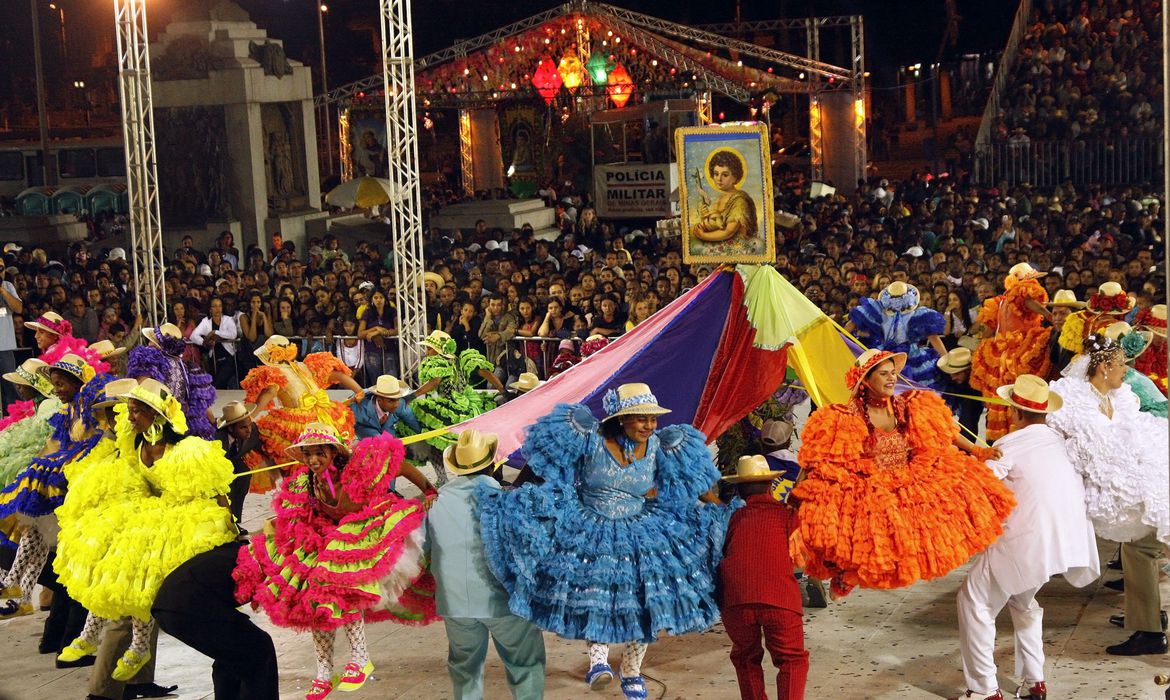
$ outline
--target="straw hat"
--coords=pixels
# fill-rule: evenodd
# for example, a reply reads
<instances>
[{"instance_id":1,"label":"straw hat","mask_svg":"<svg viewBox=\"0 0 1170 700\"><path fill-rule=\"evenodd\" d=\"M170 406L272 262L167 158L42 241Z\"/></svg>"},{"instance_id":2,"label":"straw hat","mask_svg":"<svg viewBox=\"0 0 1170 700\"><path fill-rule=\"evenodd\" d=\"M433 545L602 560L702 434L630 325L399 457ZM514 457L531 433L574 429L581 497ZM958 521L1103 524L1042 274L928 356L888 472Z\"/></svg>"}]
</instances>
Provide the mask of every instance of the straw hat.
<instances>
[{"instance_id":1,"label":"straw hat","mask_svg":"<svg viewBox=\"0 0 1170 700\"><path fill-rule=\"evenodd\" d=\"M1102 331L1105 336L1115 341L1125 353L1126 361L1132 361L1150 348L1154 335L1151 330L1135 330L1128 322L1119 321L1111 324Z\"/></svg>"},{"instance_id":2,"label":"straw hat","mask_svg":"<svg viewBox=\"0 0 1170 700\"><path fill-rule=\"evenodd\" d=\"M368 393L385 398L392 399L400 399L410 394L412 389L391 375L382 375L377 378L375 386L368 390Z\"/></svg>"},{"instance_id":3,"label":"straw hat","mask_svg":"<svg viewBox=\"0 0 1170 700\"><path fill-rule=\"evenodd\" d=\"M846 385L851 390L851 395L855 396L869 374L879 365L888 360L893 360L895 367L895 371L900 374L907 361L907 354L900 352L896 353L875 349L869 349L861 354L846 374Z\"/></svg>"},{"instance_id":4,"label":"straw hat","mask_svg":"<svg viewBox=\"0 0 1170 700\"><path fill-rule=\"evenodd\" d=\"M296 346L291 343L288 338L282 335L273 335L266 339L261 347L255 349L253 354L265 364L269 364L273 362L272 355L273 350L284 349L291 347L293 355L291 359L295 359L296 355Z\"/></svg>"},{"instance_id":5,"label":"straw hat","mask_svg":"<svg viewBox=\"0 0 1170 700\"><path fill-rule=\"evenodd\" d=\"M177 433L186 435L187 429L186 419L181 405L167 386L152 378L146 378L134 386L127 393L120 395L127 400L132 399L140 402L148 406L166 420Z\"/></svg>"},{"instance_id":6,"label":"straw hat","mask_svg":"<svg viewBox=\"0 0 1170 700\"><path fill-rule=\"evenodd\" d=\"M901 281L895 281L886 287L878 296L878 302L887 313L912 311L920 305L920 292L915 286Z\"/></svg>"},{"instance_id":7,"label":"straw hat","mask_svg":"<svg viewBox=\"0 0 1170 700\"><path fill-rule=\"evenodd\" d=\"M672 410L661 407L648 385L643 383L628 383L607 391L603 397L602 404L607 414L605 421L623 415L659 415L670 413Z\"/></svg>"},{"instance_id":8,"label":"straw hat","mask_svg":"<svg viewBox=\"0 0 1170 700\"><path fill-rule=\"evenodd\" d=\"M138 384L137 380L128 378L114 380L108 383L102 388L96 400L90 407L96 409L111 406L120 402L123 396L132 391Z\"/></svg>"},{"instance_id":9,"label":"straw hat","mask_svg":"<svg viewBox=\"0 0 1170 700\"><path fill-rule=\"evenodd\" d=\"M440 275L432 271L426 271L423 275L424 287L427 282L435 284L437 289L441 288L446 284L446 280Z\"/></svg>"},{"instance_id":10,"label":"straw hat","mask_svg":"<svg viewBox=\"0 0 1170 700\"><path fill-rule=\"evenodd\" d=\"M520 374L517 381L508 386L520 393L525 393L540 386L544 383L538 378L536 374L529 372L525 372Z\"/></svg>"},{"instance_id":11,"label":"straw hat","mask_svg":"<svg viewBox=\"0 0 1170 700\"><path fill-rule=\"evenodd\" d=\"M777 448L789 442L793 436L794 430L793 424L787 421L781 420L766 420L761 427L761 442L767 447L773 447Z\"/></svg>"},{"instance_id":12,"label":"straw hat","mask_svg":"<svg viewBox=\"0 0 1170 700\"><path fill-rule=\"evenodd\" d=\"M752 455L750 456L741 456L736 463L736 475L722 477L722 480L732 484L771 481L781 475L777 472L772 471L765 457L761 455Z\"/></svg>"},{"instance_id":13,"label":"straw hat","mask_svg":"<svg viewBox=\"0 0 1170 700\"><path fill-rule=\"evenodd\" d=\"M1167 337L1167 306L1164 304L1156 304L1149 308L1143 320L1144 324L1144 328L1149 330L1155 335L1163 339Z\"/></svg>"},{"instance_id":14,"label":"straw hat","mask_svg":"<svg viewBox=\"0 0 1170 700\"><path fill-rule=\"evenodd\" d=\"M160 342L160 336L165 336L181 340L183 335L177 325L168 322L163 324L156 328L150 327L143 328L141 332L144 338L151 344L158 347Z\"/></svg>"},{"instance_id":15,"label":"straw hat","mask_svg":"<svg viewBox=\"0 0 1170 700\"><path fill-rule=\"evenodd\" d=\"M89 345L89 349L99 355L103 360L118 356L127 352L126 347L115 347L111 340L105 339Z\"/></svg>"},{"instance_id":16,"label":"straw hat","mask_svg":"<svg viewBox=\"0 0 1170 700\"><path fill-rule=\"evenodd\" d=\"M1075 309L1083 309L1087 303L1077 300L1075 292L1069 289L1060 289L1054 295L1048 305L1049 308L1060 307L1065 307Z\"/></svg>"},{"instance_id":17,"label":"straw hat","mask_svg":"<svg viewBox=\"0 0 1170 700\"><path fill-rule=\"evenodd\" d=\"M1047 273L1036 270L1027 262L1020 262L1010 268L1008 275L1020 281L1036 279L1044 277Z\"/></svg>"},{"instance_id":18,"label":"straw hat","mask_svg":"<svg viewBox=\"0 0 1170 700\"><path fill-rule=\"evenodd\" d=\"M939 370L949 375L969 370L972 365L972 353L970 349L963 347L957 347L947 352L949 353L942 357L935 363Z\"/></svg>"},{"instance_id":19,"label":"straw hat","mask_svg":"<svg viewBox=\"0 0 1170 700\"><path fill-rule=\"evenodd\" d=\"M83 384L87 382L95 376L96 372L88 363L85 359L73 353L70 353L65 355L53 365L47 365L39 370L46 377L50 376L52 370L56 370L64 372L76 378Z\"/></svg>"},{"instance_id":20,"label":"straw hat","mask_svg":"<svg viewBox=\"0 0 1170 700\"><path fill-rule=\"evenodd\" d=\"M1128 313L1134 306L1136 302L1132 297L1127 296L1124 290L1119 283L1111 281L1100 285L1097 292L1091 296L1088 302L1088 309L1098 313L1119 314L1117 315Z\"/></svg>"},{"instance_id":21,"label":"straw hat","mask_svg":"<svg viewBox=\"0 0 1170 700\"><path fill-rule=\"evenodd\" d=\"M224 428L254 416L255 408L249 409L242 401L230 401L224 405L220 416L217 422L217 428Z\"/></svg>"},{"instance_id":22,"label":"straw hat","mask_svg":"<svg viewBox=\"0 0 1170 700\"><path fill-rule=\"evenodd\" d=\"M43 381L45 371L48 367L48 364L36 358L30 358L26 360L12 372L4 373L2 378L12 383L36 388L39 381Z\"/></svg>"},{"instance_id":23,"label":"straw hat","mask_svg":"<svg viewBox=\"0 0 1170 700\"><path fill-rule=\"evenodd\" d=\"M498 436L490 433L486 434L474 429L469 429L461 432L456 443L447 447L444 451L443 455L445 467L457 475L466 475L475 473L493 465L498 444Z\"/></svg>"},{"instance_id":24,"label":"straw hat","mask_svg":"<svg viewBox=\"0 0 1170 700\"><path fill-rule=\"evenodd\" d=\"M455 359L456 344L453 338L445 332L440 330L436 330L431 332L428 336L421 341L424 346L432 349L441 356L450 359Z\"/></svg>"},{"instance_id":25,"label":"straw hat","mask_svg":"<svg viewBox=\"0 0 1170 700\"><path fill-rule=\"evenodd\" d=\"M1048 384L1040 377L1029 374L1023 374L1018 376L1015 383L999 387L996 392L999 397L1013 406L1023 411L1037 413L1051 413L1060 410L1064 402L1059 395L1050 391Z\"/></svg>"},{"instance_id":26,"label":"straw hat","mask_svg":"<svg viewBox=\"0 0 1170 700\"><path fill-rule=\"evenodd\" d=\"M51 311L47 311L34 321L25 322L25 327L36 330L39 329L59 336L71 334L71 324L56 312Z\"/></svg>"},{"instance_id":27,"label":"straw hat","mask_svg":"<svg viewBox=\"0 0 1170 700\"><path fill-rule=\"evenodd\" d=\"M314 445L328 445L333 447L341 453L346 455L350 454L350 447L334 427L324 423L315 422L307 424L295 443L286 448L285 452L299 461L303 461L302 456L302 448Z\"/></svg>"}]
</instances>

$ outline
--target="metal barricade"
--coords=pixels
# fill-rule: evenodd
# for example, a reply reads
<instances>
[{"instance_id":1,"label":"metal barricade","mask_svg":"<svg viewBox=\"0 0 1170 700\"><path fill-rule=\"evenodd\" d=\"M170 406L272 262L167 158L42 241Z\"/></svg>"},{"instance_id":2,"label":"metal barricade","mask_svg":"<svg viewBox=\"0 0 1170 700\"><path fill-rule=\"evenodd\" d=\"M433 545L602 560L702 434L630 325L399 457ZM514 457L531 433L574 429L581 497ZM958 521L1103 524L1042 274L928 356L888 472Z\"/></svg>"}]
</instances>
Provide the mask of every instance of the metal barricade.
<instances>
[{"instance_id":1,"label":"metal barricade","mask_svg":"<svg viewBox=\"0 0 1170 700\"><path fill-rule=\"evenodd\" d=\"M557 337L529 337L515 336L508 343L508 350L505 354L505 361L504 365L505 377L517 377L520 373L534 370L540 379L548 379L551 371L552 365L558 353L558 348L563 338ZM569 338L579 350L579 339Z\"/></svg>"},{"instance_id":2,"label":"metal barricade","mask_svg":"<svg viewBox=\"0 0 1170 700\"><path fill-rule=\"evenodd\" d=\"M1163 139L1159 136L1085 140L1052 140L985 144L976 148L975 155L979 184L987 186L1005 183L1009 186L1027 183L1037 187L1053 187L1067 180L1078 186L1092 184L1105 186L1161 183L1165 155Z\"/></svg>"}]
</instances>

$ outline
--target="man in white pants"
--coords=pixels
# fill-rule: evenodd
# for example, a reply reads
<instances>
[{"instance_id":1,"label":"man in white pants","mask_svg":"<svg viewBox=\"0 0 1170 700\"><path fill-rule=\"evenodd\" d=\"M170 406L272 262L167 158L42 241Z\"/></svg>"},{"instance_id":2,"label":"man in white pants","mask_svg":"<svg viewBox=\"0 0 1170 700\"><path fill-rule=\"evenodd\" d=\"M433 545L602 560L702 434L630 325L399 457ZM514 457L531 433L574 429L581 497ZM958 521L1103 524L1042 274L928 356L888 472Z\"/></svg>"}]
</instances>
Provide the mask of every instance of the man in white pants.
<instances>
[{"instance_id":1,"label":"man in white pants","mask_svg":"<svg viewBox=\"0 0 1170 700\"><path fill-rule=\"evenodd\" d=\"M1010 405L1009 412L1012 431L994 444L1002 451L1002 459L988 463L1013 492L1018 503L1005 522L1003 536L975 558L958 596L960 647L967 690L960 698L1001 699L994 659L996 615L1008 605L1015 634L1015 675L1021 682L1017 697L1046 700L1042 630L1043 611L1034 597L1051 576L1062 574L1073 586L1082 587L1097 579L1100 567L1094 531L1086 511L1084 486L1067 456L1063 437L1045 424L1046 415L1059 409L1063 402L1039 376L1021 375L1013 385L1001 386L996 393Z\"/></svg>"}]
</instances>

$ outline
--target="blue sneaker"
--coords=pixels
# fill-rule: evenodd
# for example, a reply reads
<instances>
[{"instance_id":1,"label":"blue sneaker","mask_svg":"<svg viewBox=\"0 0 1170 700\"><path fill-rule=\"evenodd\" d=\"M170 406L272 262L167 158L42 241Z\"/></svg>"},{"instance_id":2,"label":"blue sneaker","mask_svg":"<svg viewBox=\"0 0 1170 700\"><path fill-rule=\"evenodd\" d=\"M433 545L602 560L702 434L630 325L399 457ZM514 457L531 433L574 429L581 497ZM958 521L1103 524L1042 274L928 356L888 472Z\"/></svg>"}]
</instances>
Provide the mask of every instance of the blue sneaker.
<instances>
[{"instance_id":1,"label":"blue sneaker","mask_svg":"<svg viewBox=\"0 0 1170 700\"><path fill-rule=\"evenodd\" d=\"M624 695L627 700L647 700L647 691L642 675L628 677L621 677L621 685Z\"/></svg>"},{"instance_id":2,"label":"blue sneaker","mask_svg":"<svg viewBox=\"0 0 1170 700\"><path fill-rule=\"evenodd\" d=\"M585 677L585 681L592 691L597 691L604 690L614 678L613 670L608 663L600 663L592 666L587 673Z\"/></svg>"}]
</instances>

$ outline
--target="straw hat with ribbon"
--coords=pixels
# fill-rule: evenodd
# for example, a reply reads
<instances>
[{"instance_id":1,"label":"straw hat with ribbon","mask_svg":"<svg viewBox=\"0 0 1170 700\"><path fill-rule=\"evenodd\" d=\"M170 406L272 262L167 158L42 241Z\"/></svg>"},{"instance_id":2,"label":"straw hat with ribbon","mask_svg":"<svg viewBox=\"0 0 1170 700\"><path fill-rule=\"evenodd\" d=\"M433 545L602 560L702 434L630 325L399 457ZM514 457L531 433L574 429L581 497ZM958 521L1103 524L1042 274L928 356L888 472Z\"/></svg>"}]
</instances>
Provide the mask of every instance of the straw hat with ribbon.
<instances>
[{"instance_id":1,"label":"straw hat with ribbon","mask_svg":"<svg viewBox=\"0 0 1170 700\"><path fill-rule=\"evenodd\" d=\"M105 339L89 345L89 349L98 355L104 360L121 355L127 352L126 347L115 347L111 340Z\"/></svg>"},{"instance_id":2,"label":"straw hat with ribbon","mask_svg":"<svg viewBox=\"0 0 1170 700\"><path fill-rule=\"evenodd\" d=\"M436 330L431 332L428 336L421 341L424 346L433 350L439 355L446 358L451 359L455 359L456 344L453 338L448 334L440 330Z\"/></svg>"},{"instance_id":3,"label":"straw hat with ribbon","mask_svg":"<svg viewBox=\"0 0 1170 700\"><path fill-rule=\"evenodd\" d=\"M46 377L50 377L53 370L61 371L74 377L83 384L87 383L91 379L96 375L96 371L88 364L85 359L75 354L70 353L65 355L54 364L45 366L40 369L41 373Z\"/></svg>"},{"instance_id":4,"label":"straw hat with ribbon","mask_svg":"<svg viewBox=\"0 0 1170 700\"><path fill-rule=\"evenodd\" d=\"M122 396L127 400L135 400L149 407L171 426L174 431L181 435L186 434L188 429L186 418L180 403L165 385L151 378L147 378Z\"/></svg>"},{"instance_id":5,"label":"straw hat with ribbon","mask_svg":"<svg viewBox=\"0 0 1170 700\"><path fill-rule=\"evenodd\" d=\"M920 292L915 286L899 281L895 281L882 290L878 297L878 302L886 312L891 314L911 311L918 307L920 302Z\"/></svg>"},{"instance_id":6,"label":"straw hat with ribbon","mask_svg":"<svg viewBox=\"0 0 1170 700\"><path fill-rule=\"evenodd\" d=\"M1044 277L1047 273L1036 270L1027 262L1021 262L1014 265L1009 269L1008 276L1018 281L1022 281L1038 279Z\"/></svg>"},{"instance_id":7,"label":"straw hat with ribbon","mask_svg":"<svg viewBox=\"0 0 1170 700\"><path fill-rule=\"evenodd\" d=\"M1150 347L1154 336L1153 332L1148 330L1135 330L1128 322L1119 321L1109 325L1102 331L1105 336L1116 342L1124 352L1127 362L1134 360Z\"/></svg>"},{"instance_id":8,"label":"straw hat with ribbon","mask_svg":"<svg viewBox=\"0 0 1170 700\"><path fill-rule=\"evenodd\" d=\"M1073 309L1083 309L1087 303L1077 300L1075 292L1069 289L1060 289L1054 295L1048 305L1050 308L1061 307L1065 307Z\"/></svg>"},{"instance_id":9,"label":"straw hat with ribbon","mask_svg":"<svg viewBox=\"0 0 1170 700\"><path fill-rule=\"evenodd\" d=\"M266 339L262 346L254 350L254 355L266 365L296 361L297 353L297 348L287 337L280 335L273 335Z\"/></svg>"},{"instance_id":10,"label":"straw hat with ribbon","mask_svg":"<svg viewBox=\"0 0 1170 700\"><path fill-rule=\"evenodd\" d=\"M12 383L32 387L44 396L49 397L54 390L44 371L49 367L46 363L36 358L30 358L25 361L12 372L4 373L2 378Z\"/></svg>"},{"instance_id":11,"label":"straw hat with ribbon","mask_svg":"<svg viewBox=\"0 0 1170 700\"><path fill-rule=\"evenodd\" d=\"M752 455L748 456L742 456L737 460L735 475L720 477L725 481L733 484L755 482L769 482L782 475L771 469L765 457L761 455Z\"/></svg>"},{"instance_id":12,"label":"straw hat with ribbon","mask_svg":"<svg viewBox=\"0 0 1170 700\"><path fill-rule=\"evenodd\" d=\"M544 383L538 378L536 374L529 372L525 372L520 374L516 382L508 386L520 393L525 393L540 386Z\"/></svg>"},{"instance_id":13,"label":"straw hat with ribbon","mask_svg":"<svg viewBox=\"0 0 1170 700\"><path fill-rule=\"evenodd\" d=\"M660 415L670 413L672 410L661 407L648 385L643 383L628 383L607 391L603 396L602 405L607 414L603 421L607 421L613 418L624 415Z\"/></svg>"},{"instance_id":14,"label":"straw hat with ribbon","mask_svg":"<svg viewBox=\"0 0 1170 700\"><path fill-rule=\"evenodd\" d=\"M389 399L400 399L409 395L412 391L410 387L400 381L395 377L391 375L382 375L377 378L375 386L367 390L367 393Z\"/></svg>"},{"instance_id":15,"label":"straw hat with ribbon","mask_svg":"<svg viewBox=\"0 0 1170 700\"><path fill-rule=\"evenodd\" d=\"M156 327L146 327L141 330L143 337L151 344L157 347L160 346L163 337L167 337L182 340L182 334L177 325L168 322Z\"/></svg>"},{"instance_id":16,"label":"straw hat with ribbon","mask_svg":"<svg viewBox=\"0 0 1170 700\"><path fill-rule=\"evenodd\" d=\"M351 449L349 444L339 433L335 427L324 423L315 422L307 424L295 443L286 448L285 452L295 459L303 462L303 448L315 445L321 445L332 446L339 452L346 455L350 454Z\"/></svg>"},{"instance_id":17,"label":"straw hat with ribbon","mask_svg":"<svg viewBox=\"0 0 1170 700\"><path fill-rule=\"evenodd\" d=\"M130 378L113 380L106 384L101 390L91 407L94 409L105 408L116 404L121 401L123 396L127 394L135 388L138 384L137 380Z\"/></svg>"},{"instance_id":18,"label":"straw hat with ribbon","mask_svg":"<svg viewBox=\"0 0 1170 700\"><path fill-rule=\"evenodd\" d=\"M846 373L846 384L850 391L852 396L856 396L864 382L865 378L879 365L888 360L893 361L896 372L900 374L907 361L907 354L899 352L895 353L876 349L869 349L862 353Z\"/></svg>"},{"instance_id":19,"label":"straw hat with ribbon","mask_svg":"<svg viewBox=\"0 0 1170 700\"><path fill-rule=\"evenodd\" d=\"M1119 283L1111 281L1100 285L1097 292L1090 296L1087 306L1089 310L1098 313L1121 315L1129 312L1135 305L1135 300L1127 295Z\"/></svg>"},{"instance_id":20,"label":"straw hat with ribbon","mask_svg":"<svg viewBox=\"0 0 1170 700\"><path fill-rule=\"evenodd\" d=\"M444 451L443 455L445 467L457 475L466 475L476 473L494 465L495 456L498 443L498 436L490 433L484 434L472 428L461 432L456 443L447 447Z\"/></svg>"},{"instance_id":21,"label":"straw hat with ribbon","mask_svg":"<svg viewBox=\"0 0 1170 700\"><path fill-rule=\"evenodd\" d=\"M72 334L72 324L57 313L49 310L33 321L25 322L24 327L35 330L41 330L59 336Z\"/></svg>"},{"instance_id":22,"label":"straw hat with ribbon","mask_svg":"<svg viewBox=\"0 0 1170 700\"><path fill-rule=\"evenodd\" d=\"M1144 313L1139 317L1143 327L1162 339L1167 338L1167 306L1164 304L1157 304L1152 306Z\"/></svg>"},{"instance_id":23,"label":"straw hat with ribbon","mask_svg":"<svg viewBox=\"0 0 1170 700\"><path fill-rule=\"evenodd\" d=\"M1059 395L1054 392L1050 391L1048 383L1043 379L1037 376L1029 374L1023 374L1018 376L1015 383L999 387L996 392L999 397L1014 407L1023 411L1037 413L1052 413L1059 410L1063 406L1063 401Z\"/></svg>"},{"instance_id":24,"label":"straw hat with ribbon","mask_svg":"<svg viewBox=\"0 0 1170 700\"><path fill-rule=\"evenodd\" d=\"M217 423L217 428L224 428L252 417L254 414L255 408L249 409L242 401L231 401L224 405Z\"/></svg>"},{"instance_id":25,"label":"straw hat with ribbon","mask_svg":"<svg viewBox=\"0 0 1170 700\"><path fill-rule=\"evenodd\" d=\"M938 369L946 374L950 375L969 370L972 365L972 353L970 349L962 347L956 347L950 351L936 362Z\"/></svg>"}]
</instances>

